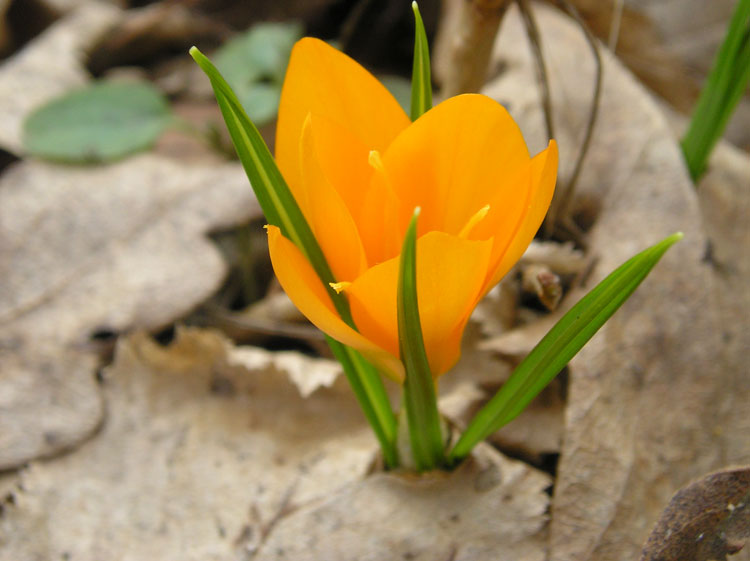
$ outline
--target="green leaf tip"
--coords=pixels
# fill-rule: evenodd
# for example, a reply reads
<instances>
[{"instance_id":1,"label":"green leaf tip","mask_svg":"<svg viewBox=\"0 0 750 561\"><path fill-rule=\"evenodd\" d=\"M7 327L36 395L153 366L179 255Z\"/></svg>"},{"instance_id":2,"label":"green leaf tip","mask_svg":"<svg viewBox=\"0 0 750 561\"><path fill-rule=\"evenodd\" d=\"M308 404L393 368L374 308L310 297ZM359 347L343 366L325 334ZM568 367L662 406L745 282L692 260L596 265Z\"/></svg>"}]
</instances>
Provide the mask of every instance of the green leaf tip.
<instances>
[{"instance_id":1,"label":"green leaf tip","mask_svg":"<svg viewBox=\"0 0 750 561\"><path fill-rule=\"evenodd\" d=\"M413 122L432 107L432 91L429 47L425 29L416 0L412 5L415 21L415 32L411 100L410 116Z\"/></svg>"}]
</instances>

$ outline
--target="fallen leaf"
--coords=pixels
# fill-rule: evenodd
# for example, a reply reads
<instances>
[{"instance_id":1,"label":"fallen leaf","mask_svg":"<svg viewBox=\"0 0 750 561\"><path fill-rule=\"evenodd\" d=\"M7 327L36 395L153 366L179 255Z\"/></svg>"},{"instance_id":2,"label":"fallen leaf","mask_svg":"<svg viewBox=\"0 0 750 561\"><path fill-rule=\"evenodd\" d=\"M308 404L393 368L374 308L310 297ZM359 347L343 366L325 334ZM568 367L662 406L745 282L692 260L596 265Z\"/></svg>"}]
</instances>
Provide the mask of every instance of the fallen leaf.
<instances>
[{"instance_id":1,"label":"fallen leaf","mask_svg":"<svg viewBox=\"0 0 750 561\"><path fill-rule=\"evenodd\" d=\"M68 93L47 103L33 111L24 122L24 145L30 154L37 157L68 163L99 163L116 160L130 154L150 148L173 119L167 100L161 93L146 82L102 82Z\"/></svg>"},{"instance_id":2,"label":"fallen leaf","mask_svg":"<svg viewBox=\"0 0 750 561\"><path fill-rule=\"evenodd\" d=\"M750 467L731 469L708 475L700 480L680 490L671 500L648 539L641 557L641 561L726 561L727 557L740 551L750 537Z\"/></svg>"},{"instance_id":3,"label":"fallen leaf","mask_svg":"<svg viewBox=\"0 0 750 561\"><path fill-rule=\"evenodd\" d=\"M362 477L371 463L376 444L353 397L344 383L302 398L286 376L272 370L251 372L228 363L229 341L210 331L182 330L172 345L164 349L142 333L119 340L114 363L102 373L107 416L101 430L84 447L50 462L33 462L19 474L12 501L0 518L0 560L69 559L96 561L109 557L127 560L224 560L250 557L287 506L305 503L329 495L344 484Z\"/></svg>"},{"instance_id":4,"label":"fallen leaf","mask_svg":"<svg viewBox=\"0 0 750 561\"><path fill-rule=\"evenodd\" d=\"M590 150L579 181L579 193L599 200L600 213L587 239L592 256L599 258L588 288L636 252L675 231L685 231L685 238L669 252L631 299L617 313L571 363L565 435L554 492L550 539L552 561L606 561L636 558L648 532L670 495L699 475L724 466L726 457L746 457L750 452L746 439L734 439L725 409L739 373L721 367L720 321L712 292L715 287L714 271L704 259L706 244L696 192L686 173L679 148L660 110L627 71L605 51L602 103ZM550 75L562 166L559 185L565 185L582 137L593 90L594 63L579 28L557 12L540 6L536 10ZM509 104L534 153L547 145L533 63L516 11L507 14L496 48L496 61L503 60L509 72L487 86L485 92ZM747 391L734 399L736 419L750 416Z\"/></svg>"},{"instance_id":5,"label":"fallen leaf","mask_svg":"<svg viewBox=\"0 0 750 561\"><path fill-rule=\"evenodd\" d=\"M547 499L543 491L550 481L546 475L520 462L506 459L486 445L480 445L470 459L452 473L429 474L420 478L396 473L375 473L362 480L348 483L337 491L299 508L280 519L256 555L258 561L293 559L297 561L366 559L376 561L398 559L422 560L451 559L470 561L509 559L516 561L540 561L546 558L545 516Z\"/></svg>"},{"instance_id":6,"label":"fallen leaf","mask_svg":"<svg viewBox=\"0 0 750 561\"><path fill-rule=\"evenodd\" d=\"M341 365L333 360L309 357L295 351L270 351L257 347L238 347L229 353L228 361L231 365L245 367L249 372L266 371L285 372L298 389L302 397L308 397L319 388L330 387L342 373Z\"/></svg>"},{"instance_id":7,"label":"fallen leaf","mask_svg":"<svg viewBox=\"0 0 750 561\"><path fill-rule=\"evenodd\" d=\"M511 559L543 561L545 553L548 476L485 447L454 473L416 478L395 474L369 473L377 445L343 377L303 399L288 377L275 370L249 370L235 364L237 349L216 332L182 328L168 347L162 347L141 333L119 340L114 363L102 373L107 418L99 433L75 452L48 462L33 462L2 489L13 495L0 516L0 560L71 558L85 561L105 558L178 560L279 559L445 559L452 549L460 560L490 560L506 553Z\"/></svg>"},{"instance_id":8,"label":"fallen leaf","mask_svg":"<svg viewBox=\"0 0 750 561\"><path fill-rule=\"evenodd\" d=\"M715 283L714 304L722 320L716 328L722 340L718 350L718 368L729 391L723 392L718 423L723 439L730 444L724 451L724 464L750 464L750 377L748 373L747 358L750 347L750 330L747 325L750 314L750 290L747 285L750 274L750 220L750 191L747 187L750 176L750 156L726 143L719 143L709 163L709 169L697 187L704 227L710 243L707 257L713 265Z\"/></svg>"},{"instance_id":9,"label":"fallen leaf","mask_svg":"<svg viewBox=\"0 0 750 561\"><path fill-rule=\"evenodd\" d=\"M260 215L258 205L239 165L186 166L146 154L115 165L92 168L72 168L31 161L12 165L0 178L0 275L4 280L0 298L0 419L0 469L8 469L39 456L49 456L76 445L92 433L101 421L101 403L94 374L99 361L89 348L89 339L99 333L114 335L136 328L156 329L179 318L218 289L227 269L216 247L205 236L211 230L229 227Z\"/></svg>"}]
</instances>

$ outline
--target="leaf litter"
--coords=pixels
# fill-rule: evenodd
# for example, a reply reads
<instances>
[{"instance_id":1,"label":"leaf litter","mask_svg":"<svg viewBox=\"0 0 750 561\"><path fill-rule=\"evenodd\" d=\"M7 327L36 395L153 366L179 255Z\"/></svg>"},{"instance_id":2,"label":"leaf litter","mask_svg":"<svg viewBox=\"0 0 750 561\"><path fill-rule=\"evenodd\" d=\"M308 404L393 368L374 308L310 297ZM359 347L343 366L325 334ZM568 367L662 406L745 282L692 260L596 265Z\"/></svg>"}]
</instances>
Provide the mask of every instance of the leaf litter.
<instances>
[{"instance_id":1,"label":"leaf litter","mask_svg":"<svg viewBox=\"0 0 750 561\"><path fill-rule=\"evenodd\" d=\"M744 217L732 187L745 171L746 156L725 157L714 170L735 164L730 179L716 172L714 188L698 191L719 269L700 264L705 248L697 204L661 115L638 85L611 59L607 57L605 106L580 193L602 204L592 235L591 255L599 259L593 280L657 237L677 228L689 233L678 256L662 264L656 274L571 367L571 386L550 527L546 526L548 476L483 447L477 458L449 481L410 482L396 475L369 472L375 447L333 362L240 347L209 331L180 331L170 347L162 349L141 334L121 339L114 364L104 372L102 389L93 382L98 359L84 348L91 332L119 332L167 325L216 290L226 269L203 237L207 231L239 222L256 211L242 173L226 171L229 187L210 182L221 204L205 198L205 184L165 224L158 212L153 236L119 236L123 223L107 236L64 240L75 218L22 246L25 255L0 244L0 255L15 257L14 268L41 249L39 260L29 259L14 279L22 313L14 301L1 310L0 343L4 366L0 383L23 380L11 390L1 387L0 420L21 419L12 431L0 425L0 435L10 435L10 467L87 443L70 454L48 461L37 461L0 479L0 559L64 556L95 559L123 552L131 558L229 558L338 555L345 560L360 546L377 558L391 559L395 550L413 558L496 559L502 552L514 559L620 559L637 554L660 510L679 486L707 471L748 457L747 382L741 379L742 315L744 261L735 262L742 229L729 227ZM590 94L586 84L588 51L565 19L542 10L539 16L546 48L554 50L553 79L561 80L557 105L566 109L559 127L562 148L574 151ZM508 16L497 48L512 70L486 91L509 104L530 144L544 142L532 70L519 22ZM484 335L476 324L461 365L442 385L444 409L457 421L508 375L508 346L472 348ZM560 448L565 390L564 384L493 438L506 450L534 438L529 427L558 427L552 438L516 453L528 459ZM209 165L181 172L162 157L144 156L131 163L136 183L150 186L159 209L170 209L162 184L170 173L190 183L195 171L208 183ZM92 173L87 192L105 189L117 167L79 172L24 161L5 175L29 175L37 193L57 176L67 186ZM41 195L31 195L4 215L9 189L4 175L0 186L0 229L12 218L40 216ZM722 346L709 298L736 319L723 329L730 343ZM212 280L193 293L173 293L206 270ZM716 388L717 369L709 367L718 353L726 368L718 372L734 392ZM309 369L317 372L307 384L292 385L280 372L292 370L300 380ZM715 420L716 435L694 421L696 415ZM676 360L681 339L700 342ZM451 510L460 500L469 517L453 520ZM367 541L372 534L394 536L383 545ZM95 256L79 270L76 252ZM142 269L153 273L151 280L129 280ZM55 197L63 217L74 207ZM523 335L518 353L533 342L533 335ZM113 197L120 209L133 193ZM173 229L166 248L157 235ZM714 286L717 269L723 271L721 289ZM420 507L403 509L405 495ZM495 323L512 325L519 319L502 317ZM93 295L92 310L80 305ZM665 399L675 408L663 413Z\"/></svg>"}]
</instances>

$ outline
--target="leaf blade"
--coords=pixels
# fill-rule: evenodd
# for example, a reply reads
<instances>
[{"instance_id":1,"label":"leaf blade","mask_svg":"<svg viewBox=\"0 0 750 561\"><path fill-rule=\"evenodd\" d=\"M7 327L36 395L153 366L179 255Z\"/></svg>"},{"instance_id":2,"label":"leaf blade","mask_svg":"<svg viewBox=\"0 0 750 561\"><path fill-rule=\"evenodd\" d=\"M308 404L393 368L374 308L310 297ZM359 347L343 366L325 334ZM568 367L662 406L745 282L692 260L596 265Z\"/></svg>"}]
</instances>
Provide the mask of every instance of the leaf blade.
<instances>
[{"instance_id":1,"label":"leaf blade","mask_svg":"<svg viewBox=\"0 0 750 561\"><path fill-rule=\"evenodd\" d=\"M50 160L82 164L112 161L151 147L174 118L164 95L148 83L99 82L65 94L50 101L32 112L25 120L23 126L23 139L26 150L32 155Z\"/></svg>"},{"instance_id":2,"label":"leaf blade","mask_svg":"<svg viewBox=\"0 0 750 561\"><path fill-rule=\"evenodd\" d=\"M193 47L189 52L209 78L235 147L261 207L269 223L279 227L283 235L289 239L305 254L326 288L330 297L342 319L352 327L356 329L346 296L337 294L330 284L336 281L312 232L259 132L247 115L234 92L215 67L197 48ZM355 350L329 338L329 345L343 366L358 400L380 443L387 461L397 461L395 450L396 421L382 380L374 367Z\"/></svg>"},{"instance_id":3,"label":"leaf blade","mask_svg":"<svg viewBox=\"0 0 750 561\"><path fill-rule=\"evenodd\" d=\"M423 22L416 0L412 4L415 20L415 35L412 80L412 87L411 108L410 115L413 122L432 107L432 91L429 47Z\"/></svg>"},{"instance_id":4,"label":"leaf blade","mask_svg":"<svg viewBox=\"0 0 750 561\"><path fill-rule=\"evenodd\" d=\"M450 462L457 462L464 458L476 444L515 418L528 404L556 375L628 298L636 289L667 250L682 237L682 233L676 233L632 257L611 273L564 315L514 371L508 380L488 403L474 417L449 454Z\"/></svg>"},{"instance_id":5,"label":"leaf blade","mask_svg":"<svg viewBox=\"0 0 750 561\"><path fill-rule=\"evenodd\" d=\"M405 368L404 393L404 402L412 451L417 470L421 471L432 470L445 464L445 454L433 378L430 369L424 344L419 314L417 288L417 267L416 234L419 209L416 209L406 233L399 265L399 281L397 293L397 314L400 355Z\"/></svg>"}]
</instances>

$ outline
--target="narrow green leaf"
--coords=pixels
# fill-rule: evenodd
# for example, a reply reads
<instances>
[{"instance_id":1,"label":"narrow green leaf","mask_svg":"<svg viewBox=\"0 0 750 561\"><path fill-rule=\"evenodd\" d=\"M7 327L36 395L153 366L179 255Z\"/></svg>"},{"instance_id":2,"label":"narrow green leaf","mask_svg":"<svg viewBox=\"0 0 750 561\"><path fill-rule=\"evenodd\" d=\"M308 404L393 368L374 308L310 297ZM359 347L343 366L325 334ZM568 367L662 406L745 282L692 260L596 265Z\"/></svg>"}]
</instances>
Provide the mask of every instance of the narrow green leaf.
<instances>
[{"instance_id":1,"label":"narrow green leaf","mask_svg":"<svg viewBox=\"0 0 750 561\"><path fill-rule=\"evenodd\" d=\"M712 68L695 108L687 131L681 142L687 165L693 180L697 181L705 171L711 151L721 137L730 118L750 79L750 0L739 0L728 26L724 41L718 52Z\"/></svg>"},{"instance_id":2,"label":"narrow green leaf","mask_svg":"<svg viewBox=\"0 0 750 561\"><path fill-rule=\"evenodd\" d=\"M277 114L282 83L294 43L302 36L303 26L297 22L267 22L254 25L248 31L237 36L228 41L217 50L214 57L215 65L230 85L250 118L256 126L261 126L271 121Z\"/></svg>"},{"instance_id":3,"label":"narrow green leaf","mask_svg":"<svg viewBox=\"0 0 750 561\"><path fill-rule=\"evenodd\" d=\"M396 448L396 434L397 430L396 419L391 408L388 398L377 370L355 350L340 343L330 337L326 337L332 352L341 365L348 380L360 404L367 419L374 431L382 449L385 463L388 468L394 468L400 465Z\"/></svg>"},{"instance_id":4,"label":"narrow green leaf","mask_svg":"<svg viewBox=\"0 0 750 561\"><path fill-rule=\"evenodd\" d=\"M682 233L676 233L631 258L613 272L577 303L547 334L516 369L508 380L490 401L475 416L450 453L450 460L455 463L467 456L476 444L515 418L542 389L547 385L636 289L670 246L683 237Z\"/></svg>"},{"instance_id":5,"label":"narrow green leaf","mask_svg":"<svg viewBox=\"0 0 750 561\"><path fill-rule=\"evenodd\" d=\"M342 319L352 327L356 329L346 297L335 292L328 284L336 281L312 232L260 134L245 112L235 94L214 66L197 48L193 47L189 52L209 78L235 147L261 207L269 223L279 227L283 235L292 241L305 254L328 291L329 295ZM342 364L354 390L355 394L380 442L387 462L394 461L396 421L382 380L374 368L356 351L329 339L332 350Z\"/></svg>"},{"instance_id":6,"label":"narrow green leaf","mask_svg":"<svg viewBox=\"0 0 750 561\"><path fill-rule=\"evenodd\" d=\"M415 18L415 39L414 50L411 97L411 118L413 122L432 107L432 94L430 60L429 48L426 33L419 9L416 1L413 1L412 6Z\"/></svg>"},{"instance_id":7,"label":"narrow green leaf","mask_svg":"<svg viewBox=\"0 0 750 561\"><path fill-rule=\"evenodd\" d=\"M397 293L397 311L400 354L406 371L403 393L412 451L417 471L424 471L441 467L445 462L445 454L433 378L430 369L424 345L418 306L417 289L416 250L416 234L419 209L416 209L405 236L399 267L399 281Z\"/></svg>"},{"instance_id":8,"label":"narrow green leaf","mask_svg":"<svg viewBox=\"0 0 750 561\"><path fill-rule=\"evenodd\" d=\"M149 148L172 120L173 116L165 97L148 83L120 83L100 82L66 94L47 103L30 114L23 124L23 143L30 154L43 158L70 163L95 163L114 160L135 152Z\"/></svg>"}]
</instances>

